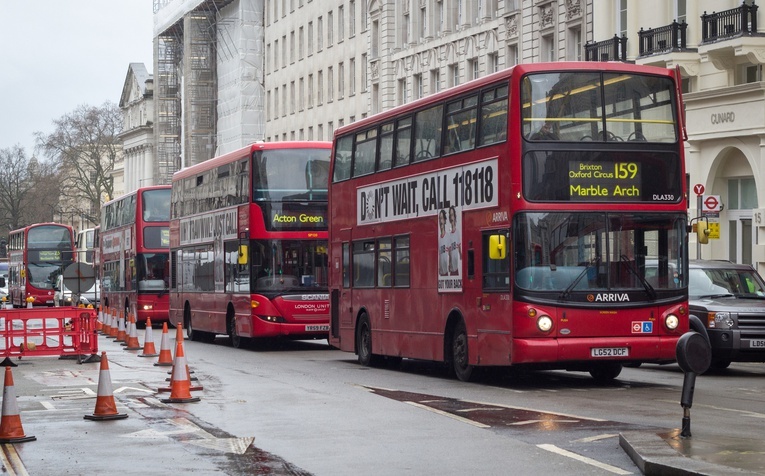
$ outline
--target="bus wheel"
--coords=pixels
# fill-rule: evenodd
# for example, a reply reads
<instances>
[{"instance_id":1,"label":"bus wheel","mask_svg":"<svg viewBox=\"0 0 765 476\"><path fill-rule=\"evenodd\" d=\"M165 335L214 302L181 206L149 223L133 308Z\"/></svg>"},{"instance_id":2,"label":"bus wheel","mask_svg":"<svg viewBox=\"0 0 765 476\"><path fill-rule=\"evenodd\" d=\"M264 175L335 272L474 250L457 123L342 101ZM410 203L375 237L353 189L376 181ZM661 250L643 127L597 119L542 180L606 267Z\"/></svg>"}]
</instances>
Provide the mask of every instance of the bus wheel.
<instances>
[{"instance_id":1,"label":"bus wheel","mask_svg":"<svg viewBox=\"0 0 765 476\"><path fill-rule=\"evenodd\" d=\"M243 338L238 335L236 328L236 322L233 315L227 318L227 331L230 338L232 347L236 348L238 349L242 347L243 343Z\"/></svg>"},{"instance_id":2,"label":"bus wheel","mask_svg":"<svg viewBox=\"0 0 765 476\"><path fill-rule=\"evenodd\" d=\"M455 327L452 338L451 352L452 370L457 378L461 381L469 382L475 367L469 364L468 349L468 338L464 322L460 320Z\"/></svg>"},{"instance_id":3,"label":"bus wheel","mask_svg":"<svg viewBox=\"0 0 765 476\"><path fill-rule=\"evenodd\" d=\"M191 317L190 308L188 304L184 308L184 321L183 319L187 339L192 341L196 341L200 340L200 333L194 330L192 326L192 322Z\"/></svg>"},{"instance_id":4,"label":"bus wheel","mask_svg":"<svg viewBox=\"0 0 765 476\"><path fill-rule=\"evenodd\" d=\"M591 376L597 381L602 382L606 382L614 380L622 371L622 365L614 362L606 363L599 364L592 368L590 371Z\"/></svg>"},{"instance_id":5,"label":"bus wheel","mask_svg":"<svg viewBox=\"0 0 765 476\"><path fill-rule=\"evenodd\" d=\"M379 360L379 356L374 355L372 352L372 343L371 326L368 314L364 313L360 317L357 327L356 336L356 347L359 363L364 366L373 366L378 364Z\"/></svg>"}]
</instances>

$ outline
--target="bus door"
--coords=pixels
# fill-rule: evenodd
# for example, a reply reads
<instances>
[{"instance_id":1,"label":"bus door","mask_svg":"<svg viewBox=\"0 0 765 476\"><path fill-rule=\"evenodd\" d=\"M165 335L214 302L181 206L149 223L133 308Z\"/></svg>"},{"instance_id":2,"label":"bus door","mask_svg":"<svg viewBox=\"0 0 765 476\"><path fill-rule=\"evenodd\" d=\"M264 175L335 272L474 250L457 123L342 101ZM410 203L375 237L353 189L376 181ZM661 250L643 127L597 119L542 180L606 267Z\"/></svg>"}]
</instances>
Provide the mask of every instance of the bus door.
<instances>
[{"instance_id":1,"label":"bus door","mask_svg":"<svg viewBox=\"0 0 765 476\"><path fill-rule=\"evenodd\" d=\"M339 338L341 328L353 327L353 306L351 288L351 229L341 229L333 239L333 244L330 248L331 258L331 266L336 270L342 270L342 277L340 282L332 282L330 293L330 333L332 337Z\"/></svg>"}]
</instances>

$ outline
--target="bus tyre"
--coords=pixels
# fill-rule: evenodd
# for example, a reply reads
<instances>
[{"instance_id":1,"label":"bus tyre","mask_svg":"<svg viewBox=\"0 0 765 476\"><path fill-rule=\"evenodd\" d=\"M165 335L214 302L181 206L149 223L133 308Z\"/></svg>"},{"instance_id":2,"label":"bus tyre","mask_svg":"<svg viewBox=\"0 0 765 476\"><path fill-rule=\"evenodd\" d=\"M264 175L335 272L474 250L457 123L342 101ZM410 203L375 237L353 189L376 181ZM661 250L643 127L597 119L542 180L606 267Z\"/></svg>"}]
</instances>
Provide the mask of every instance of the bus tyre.
<instances>
[{"instance_id":1,"label":"bus tyre","mask_svg":"<svg viewBox=\"0 0 765 476\"><path fill-rule=\"evenodd\" d=\"M229 316L227 319L227 332L230 338L232 347L239 349L243 344L243 337L239 336L236 328L236 322L234 316Z\"/></svg>"},{"instance_id":2,"label":"bus tyre","mask_svg":"<svg viewBox=\"0 0 765 476\"><path fill-rule=\"evenodd\" d=\"M363 313L359 318L356 333L356 349L359 363L364 366L376 366L379 362L379 356L374 355L372 352L372 337L370 320L367 314Z\"/></svg>"},{"instance_id":3,"label":"bus tyre","mask_svg":"<svg viewBox=\"0 0 765 476\"><path fill-rule=\"evenodd\" d=\"M200 333L193 329L190 310L188 303L184 309L184 325L186 332L186 338L192 341L196 341L200 340Z\"/></svg>"},{"instance_id":4,"label":"bus tyre","mask_svg":"<svg viewBox=\"0 0 765 476\"><path fill-rule=\"evenodd\" d=\"M622 371L622 365L618 363L614 362L604 363L598 364L590 370L591 376L597 381L602 382L606 382L614 380Z\"/></svg>"},{"instance_id":5,"label":"bus tyre","mask_svg":"<svg viewBox=\"0 0 765 476\"><path fill-rule=\"evenodd\" d=\"M469 364L468 343L468 337L464 321L460 320L454 329L452 337L451 348L451 358L452 370L457 378L461 381L468 382L471 378L475 367Z\"/></svg>"}]
</instances>

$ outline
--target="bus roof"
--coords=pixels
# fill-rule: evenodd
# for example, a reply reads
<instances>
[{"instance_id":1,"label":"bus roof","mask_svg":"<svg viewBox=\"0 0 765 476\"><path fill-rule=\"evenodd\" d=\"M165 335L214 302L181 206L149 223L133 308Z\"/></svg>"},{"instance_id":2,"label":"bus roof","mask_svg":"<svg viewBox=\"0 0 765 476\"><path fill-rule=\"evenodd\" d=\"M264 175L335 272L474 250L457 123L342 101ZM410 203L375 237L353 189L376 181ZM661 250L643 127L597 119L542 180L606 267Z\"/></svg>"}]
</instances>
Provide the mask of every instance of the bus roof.
<instances>
[{"instance_id":1,"label":"bus roof","mask_svg":"<svg viewBox=\"0 0 765 476\"><path fill-rule=\"evenodd\" d=\"M519 64L491 74L461 84L367 117L346 125L335 130L334 137L338 137L345 134L383 121L387 118L393 118L410 111L415 111L430 104L439 102L489 85L495 82L508 79L515 74L523 75L528 73L541 72L576 71L582 71L597 72L608 71L662 75L673 74L668 69L660 67L629 64L621 62L597 62L593 61L569 62L555 62Z\"/></svg>"},{"instance_id":2,"label":"bus roof","mask_svg":"<svg viewBox=\"0 0 765 476\"><path fill-rule=\"evenodd\" d=\"M151 190L166 189L170 188L170 185L154 185L152 186L141 187L135 190L116 197L109 201L104 203L102 206L102 208L107 205L122 199L127 196L133 195L147 190Z\"/></svg>"},{"instance_id":3,"label":"bus roof","mask_svg":"<svg viewBox=\"0 0 765 476\"><path fill-rule=\"evenodd\" d=\"M281 142L257 142L245 147L229 152L225 154L185 168L174 173L173 177L173 181L193 176L203 171L223 165L249 155L256 150L269 150L297 148L322 148L331 149L332 141L283 141Z\"/></svg>"}]
</instances>

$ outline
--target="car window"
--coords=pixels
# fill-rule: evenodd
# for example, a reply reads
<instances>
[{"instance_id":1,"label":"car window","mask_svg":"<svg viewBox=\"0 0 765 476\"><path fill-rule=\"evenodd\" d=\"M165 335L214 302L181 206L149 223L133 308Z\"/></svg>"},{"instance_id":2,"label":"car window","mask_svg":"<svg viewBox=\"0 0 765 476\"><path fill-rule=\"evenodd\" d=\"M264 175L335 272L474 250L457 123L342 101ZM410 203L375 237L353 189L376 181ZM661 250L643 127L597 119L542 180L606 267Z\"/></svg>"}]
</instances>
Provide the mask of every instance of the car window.
<instances>
[{"instance_id":1,"label":"car window","mask_svg":"<svg viewBox=\"0 0 765 476\"><path fill-rule=\"evenodd\" d=\"M690 269L689 294L689 298L697 298L701 296L706 296L724 294L765 296L765 288L762 281L754 271L743 269Z\"/></svg>"}]
</instances>

